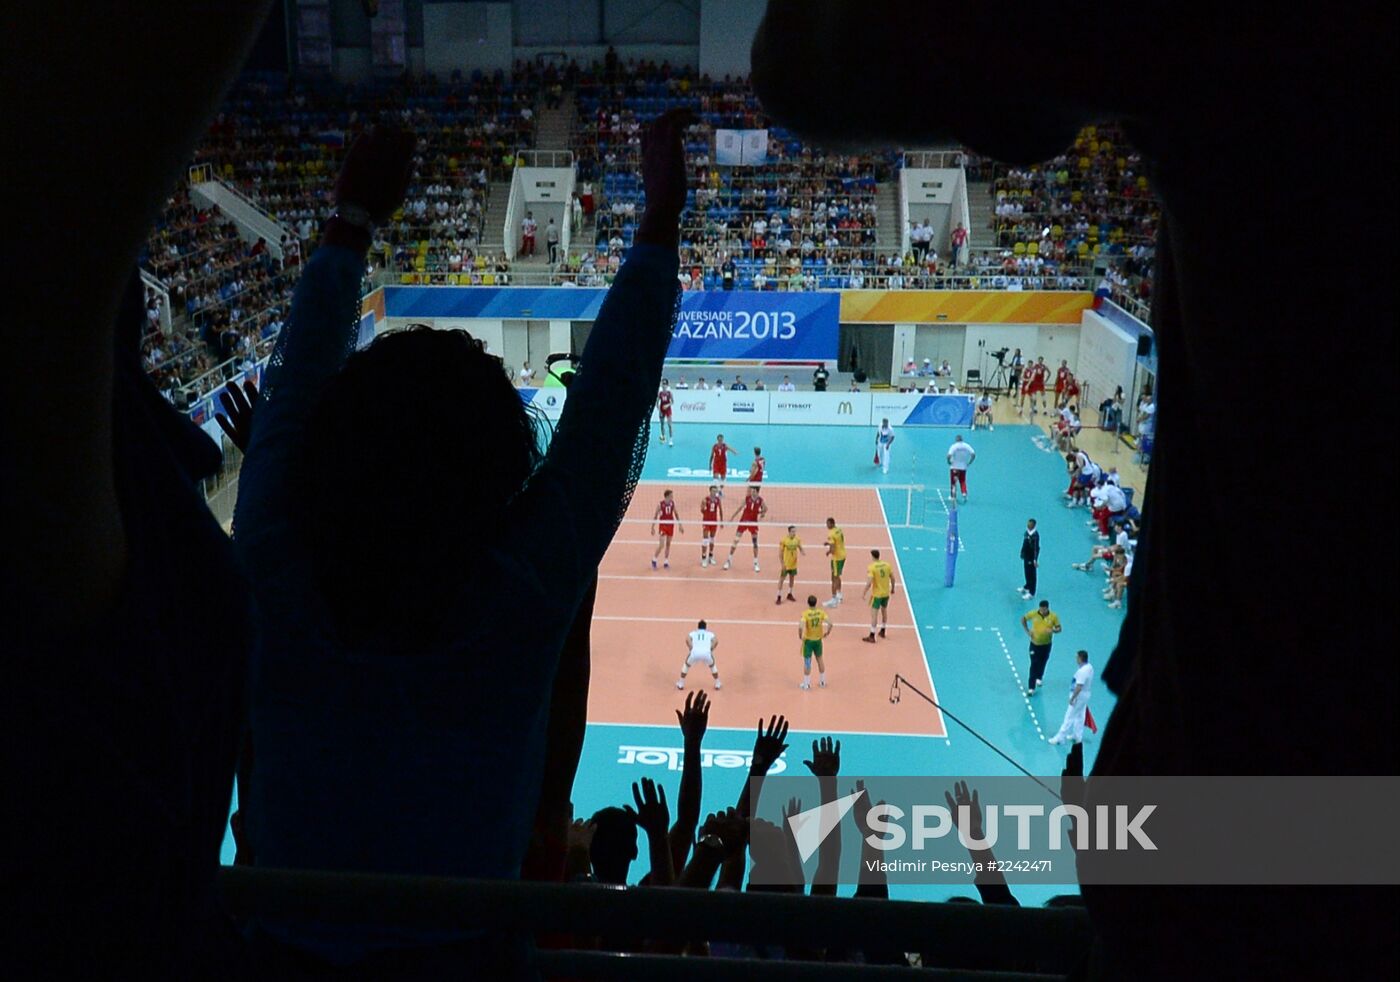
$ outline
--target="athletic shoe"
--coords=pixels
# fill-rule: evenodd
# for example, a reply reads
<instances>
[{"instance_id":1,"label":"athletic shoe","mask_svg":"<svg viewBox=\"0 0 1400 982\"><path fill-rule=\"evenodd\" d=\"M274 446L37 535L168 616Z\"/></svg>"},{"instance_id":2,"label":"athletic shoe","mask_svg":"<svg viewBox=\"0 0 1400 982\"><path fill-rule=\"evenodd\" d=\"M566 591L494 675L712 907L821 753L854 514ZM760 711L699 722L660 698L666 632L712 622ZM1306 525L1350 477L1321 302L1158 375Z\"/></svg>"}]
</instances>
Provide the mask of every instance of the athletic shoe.
<instances>
[{"instance_id":1,"label":"athletic shoe","mask_svg":"<svg viewBox=\"0 0 1400 982\"><path fill-rule=\"evenodd\" d=\"M1052 745L1059 745L1064 743L1064 738L1058 735L1048 738L1048 743Z\"/></svg>"},{"instance_id":2,"label":"athletic shoe","mask_svg":"<svg viewBox=\"0 0 1400 982\"><path fill-rule=\"evenodd\" d=\"M886 637L886 632L885 628L881 628L878 633L879 637L883 638Z\"/></svg>"},{"instance_id":3,"label":"athletic shoe","mask_svg":"<svg viewBox=\"0 0 1400 982\"><path fill-rule=\"evenodd\" d=\"M800 690L810 690L811 686L809 681L804 679L804 681L800 685Z\"/></svg>"},{"instance_id":4,"label":"athletic shoe","mask_svg":"<svg viewBox=\"0 0 1400 982\"><path fill-rule=\"evenodd\" d=\"M1122 605L1121 600L1115 600L1106 605L1111 609L1121 609Z\"/></svg>"},{"instance_id":5,"label":"athletic shoe","mask_svg":"<svg viewBox=\"0 0 1400 982\"><path fill-rule=\"evenodd\" d=\"M837 600L833 597L828 600L823 602L822 606L828 608L834 608L838 604Z\"/></svg>"},{"instance_id":6,"label":"athletic shoe","mask_svg":"<svg viewBox=\"0 0 1400 982\"><path fill-rule=\"evenodd\" d=\"M753 568L755 572L760 572L760 566L757 560L756 562L755 560Z\"/></svg>"},{"instance_id":7,"label":"athletic shoe","mask_svg":"<svg viewBox=\"0 0 1400 982\"><path fill-rule=\"evenodd\" d=\"M651 566L654 570L658 568L657 560L653 559L651 561Z\"/></svg>"},{"instance_id":8,"label":"athletic shoe","mask_svg":"<svg viewBox=\"0 0 1400 982\"><path fill-rule=\"evenodd\" d=\"M861 640L864 642L874 644L876 643L875 635L872 633L865 636Z\"/></svg>"},{"instance_id":9,"label":"athletic shoe","mask_svg":"<svg viewBox=\"0 0 1400 982\"><path fill-rule=\"evenodd\" d=\"M723 567L724 570L729 570L731 567L731 561L727 559L725 560Z\"/></svg>"},{"instance_id":10,"label":"athletic shoe","mask_svg":"<svg viewBox=\"0 0 1400 982\"><path fill-rule=\"evenodd\" d=\"M675 687L679 690L682 690L684 687L684 680L678 680Z\"/></svg>"},{"instance_id":11,"label":"athletic shoe","mask_svg":"<svg viewBox=\"0 0 1400 982\"><path fill-rule=\"evenodd\" d=\"M1043 686L1038 686L1030 691L1029 695L1034 695L1038 693Z\"/></svg>"},{"instance_id":12,"label":"athletic shoe","mask_svg":"<svg viewBox=\"0 0 1400 982\"><path fill-rule=\"evenodd\" d=\"M989 424L989 431L994 431L994 425Z\"/></svg>"},{"instance_id":13,"label":"athletic shoe","mask_svg":"<svg viewBox=\"0 0 1400 982\"><path fill-rule=\"evenodd\" d=\"M667 560L663 562L663 568L669 569L669 561Z\"/></svg>"},{"instance_id":14,"label":"athletic shoe","mask_svg":"<svg viewBox=\"0 0 1400 982\"><path fill-rule=\"evenodd\" d=\"M714 681L714 688L719 691L722 687L722 683L717 677Z\"/></svg>"},{"instance_id":15,"label":"athletic shoe","mask_svg":"<svg viewBox=\"0 0 1400 982\"><path fill-rule=\"evenodd\" d=\"M703 569L709 565L709 561L708 557L702 556L701 565Z\"/></svg>"},{"instance_id":16,"label":"athletic shoe","mask_svg":"<svg viewBox=\"0 0 1400 982\"><path fill-rule=\"evenodd\" d=\"M824 680L819 680L819 687L824 688L828 685L827 684Z\"/></svg>"},{"instance_id":17,"label":"athletic shoe","mask_svg":"<svg viewBox=\"0 0 1400 982\"><path fill-rule=\"evenodd\" d=\"M777 605L781 605L783 601L781 596L778 596L775 600L775 604Z\"/></svg>"},{"instance_id":18,"label":"athletic shoe","mask_svg":"<svg viewBox=\"0 0 1400 982\"><path fill-rule=\"evenodd\" d=\"M786 596L786 600L795 602L795 597L790 591Z\"/></svg>"},{"instance_id":19,"label":"athletic shoe","mask_svg":"<svg viewBox=\"0 0 1400 982\"><path fill-rule=\"evenodd\" d=\"M669 445L673 447L675 446L675 442L672 438Z\"/></svg>"}]
</instances>

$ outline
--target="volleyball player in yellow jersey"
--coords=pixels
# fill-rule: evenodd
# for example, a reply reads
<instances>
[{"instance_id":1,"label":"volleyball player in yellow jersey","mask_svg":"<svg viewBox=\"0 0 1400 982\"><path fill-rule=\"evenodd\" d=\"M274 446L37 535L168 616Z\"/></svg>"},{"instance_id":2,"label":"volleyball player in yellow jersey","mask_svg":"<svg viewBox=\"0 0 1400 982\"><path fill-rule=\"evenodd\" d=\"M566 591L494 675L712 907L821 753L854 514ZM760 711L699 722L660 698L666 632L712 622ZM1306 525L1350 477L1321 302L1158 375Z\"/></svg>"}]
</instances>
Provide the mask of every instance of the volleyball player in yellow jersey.
<instances>
[{"instance_id":1,"label":"volleyball player in yellow jersey","mask_svg":"<svg viewBox=\"0 0 1400 982\"><path fill-rule=\"evenodd\" d=\"M871 631L862 641L875 644L877 620L879 624L878 635L885 638L888 621L888 605L895 583L892 569L889 563L881 561L879 549L872 549L871 554L873 561L868 565L866 585L862 597L869 595L872 613Z\"/></svg>"},{"instance_id":2,"label":"volleyball player in yellow jersey","mask_svg":"<svg viewBox=\"0 0 1400 982\"><path fill-rule=\"evenodd\" d=\"M837 607L842 599L842 574L846 557L846 549L843 530L836 526L835 519L830 517L826 520L827 534L826 553L831 565L831 580L832 598L823 604L827 607Z\"/></svg>"},{"instance_id":3,"label":"volleyball player in yellow jersey","mask_svg":"<svg viewBox=\"0 0 1400 982\"><path fill-rule=\"evenodd\" d=\"M796 527L790 525L787 529L787 536L780 540L779 546L781 555L781 562L777 596L775 602L779 606L783 601L783 581L787 578L788 584L787 600L795 601L793 590L797 573L797 559L799 554L806 555L800 538L796 534Z\"/></svg>"},{"instance_id":4,"label":"volleyball player in yellow jersey","mask_svg":"<svg viewBox=\"0 0 1400 982\"><path fill-rule=\"evenodd\" d=\"M833 625L825 611L817 607L817 597L811 594L807 599L808 608L803 613L798 626L799 636L802 640L802 653L804 665L803 679L800 686L802 690L810 690L811 659L815 656L818 666L820 687L826 686L823 652L823 641L831 632Z\"/></svg>"}]
</instances>

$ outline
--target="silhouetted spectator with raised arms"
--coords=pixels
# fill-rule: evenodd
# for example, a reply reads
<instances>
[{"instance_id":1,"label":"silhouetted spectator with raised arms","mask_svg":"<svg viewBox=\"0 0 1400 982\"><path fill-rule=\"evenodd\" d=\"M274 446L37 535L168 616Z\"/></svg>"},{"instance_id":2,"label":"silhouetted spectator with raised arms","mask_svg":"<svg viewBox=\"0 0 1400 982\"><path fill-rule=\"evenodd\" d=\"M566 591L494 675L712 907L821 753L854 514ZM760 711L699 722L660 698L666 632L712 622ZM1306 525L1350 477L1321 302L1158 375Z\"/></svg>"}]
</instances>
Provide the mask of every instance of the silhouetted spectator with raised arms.
<instances>
[{"instance_id":1,"label":"silhouetted spectator with raised arms","mask_svg":"<svg viewBox=\"0 0 1400 982\"><path fill-rule=\"evenodd\" d=\"M676 305L677 219L685 198L681 116L672 113L653 123L642 155L648 202L630 254L598 316L547 455L540 456L541 435L498 360L463 331L419 329L390 332L355 353L360 276L371 223L392 215L406 183L411 142L376 131L351 150L337 185L338 210L302 276L256 411L236 512L237 542L261 607L261 646L255 653L250 717L257 762L242 800L257 861L266 866L510 878L518 875L539 794L549 696L562 642L635 485L645 452L647 426ZM275 935L344 958L414 940L410 935L289 930L268 925Z\"/></svg>"}]
</instances>

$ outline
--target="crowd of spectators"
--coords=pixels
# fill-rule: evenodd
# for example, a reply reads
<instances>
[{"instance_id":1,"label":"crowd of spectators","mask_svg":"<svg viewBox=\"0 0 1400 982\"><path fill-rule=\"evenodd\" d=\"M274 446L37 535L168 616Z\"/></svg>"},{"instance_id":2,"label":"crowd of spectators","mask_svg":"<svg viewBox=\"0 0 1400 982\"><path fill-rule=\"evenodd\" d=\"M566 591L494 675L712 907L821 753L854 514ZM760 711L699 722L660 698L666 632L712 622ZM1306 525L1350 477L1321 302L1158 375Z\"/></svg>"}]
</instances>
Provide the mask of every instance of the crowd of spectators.
<instances>
[{"instance_id":1,"label":"crowd of spectators","mask_svg":"<svg viewBox=\"0 0 1400 982\"><path fill-rule=\"evenodd\" d=\"M164 285L170 308L170 332L162 329L161 296L147 288L147 327L141 346L144 367L167 397L179 403L206 393L268 352L276 334L298 270L298 250L284 242L283 259L277 260L262 240L250 243L242 239L236 226L214 208L200 208L185 187L174 192L147 243L142 266Z\"/></svg>"},{"instance_id":2,"label":"crowd of spectators","mask_svg":"<svg viewBox=\"0 0 1400 982\"><path fill-rule=\"evenodd\" d=\"M1012 250L1014 255L1062 261L1073 258L1106 260L1115 293L1146 303L1150 299L1154 244L1161 210L1144 173L1141 156L1127 146L1122 133L1114 126L1089 126L1081 130L1067 151L1042 164L1024 168L996 168L991 187L994 201L991 231L998 246Z\"/></svg>"}]
</instances>

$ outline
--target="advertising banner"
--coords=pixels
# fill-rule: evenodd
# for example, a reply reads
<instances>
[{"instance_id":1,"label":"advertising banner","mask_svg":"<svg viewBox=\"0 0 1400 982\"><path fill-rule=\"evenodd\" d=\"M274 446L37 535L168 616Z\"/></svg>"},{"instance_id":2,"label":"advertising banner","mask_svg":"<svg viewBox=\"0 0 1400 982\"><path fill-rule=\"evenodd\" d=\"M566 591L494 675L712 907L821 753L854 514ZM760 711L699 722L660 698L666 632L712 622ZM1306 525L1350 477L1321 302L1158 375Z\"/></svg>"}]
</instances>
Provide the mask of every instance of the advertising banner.
<instances>
[{"instance_id":1,"label":"advertising banner","mask_svg":"<svg viewBox=\"0 0 1400 982\"><path fill-rule=\"evenodd\" d=\"M673 406L673 421L677 423L694 422L757 424L767 423L769 419L770 393L766 391L732 391L721 389L703 391L689 390L676 391ZM658 413L653 409L652 418L654 422L659 419Z\"/></svg>"},{"instance_id":2,"label":"advertising banner","mask_svg":"<svg viewBox=\"0 0 1400 982\"><path fill-rule=\"evenodd\" d=\"M668 359L712 359L813 362L838 358L840 296L834 292L825 293L730 291L693 291L683 294L681 307L667 354Z\"/></svg>"},{"instance_id":3,"label":"advertising banner","mask_svg":"<svg viewBox=\"0 0 1400 982\"><path fill-rule=\"evenodd\" d=\"M551 421L557 421L560 417L566 397L567 389L561 387L537 388L526 387L519 389L522 400L540 411Z\"/></svg>"},{"instance_id":4,"label":"advertising banner","mask_svg":"<svg viewBox=\"0 0 1400 982\"><path fill-rule=\"evenodd\" d=\"M971 426L973 418L973 405L975 397L967 394L943 395L925 395L917 393L874 394L871 410L871 421L878 426L882 418L889 418L893 425Z\"/></svg>"},{"instance_id":5,"label":"advertising banner","mask_svg":"<svg viewBox=\"0 0 1400 982\"><path fill-rule=\"evenodd\" d=\"M777 424L820 425L849 425L868 426L871 420L872 393L822 393L808 392L773 393L770 398L769 422Z\"/></svg>"}]
</instances>

